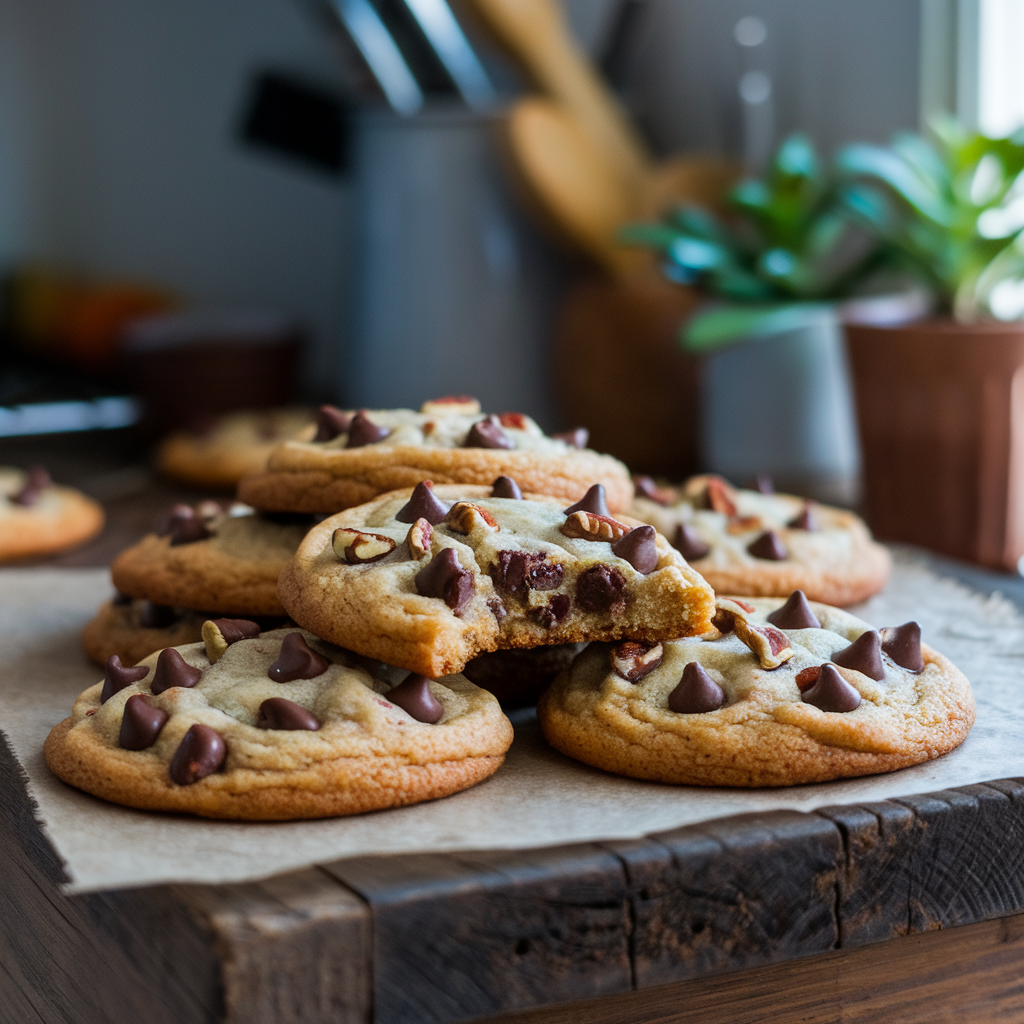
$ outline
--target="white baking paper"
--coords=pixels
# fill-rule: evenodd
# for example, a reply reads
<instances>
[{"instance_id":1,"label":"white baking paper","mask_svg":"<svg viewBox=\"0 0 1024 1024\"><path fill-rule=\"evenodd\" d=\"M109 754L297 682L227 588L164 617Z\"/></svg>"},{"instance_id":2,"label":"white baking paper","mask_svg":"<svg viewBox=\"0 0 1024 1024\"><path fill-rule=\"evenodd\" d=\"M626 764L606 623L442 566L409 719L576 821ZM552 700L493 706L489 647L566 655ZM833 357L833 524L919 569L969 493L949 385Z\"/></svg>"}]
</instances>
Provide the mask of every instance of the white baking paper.
<instances>
[{"instance_id":1,"label":"white baking paper","mask_svg":"<svg viewBox=\"0 0 1024 1024\"><path fill-rule=\"evenodd\" d=\"M132 810L108 804L66 786L49 773L40 750L49 730L69 713L75 695L101 677L80 652L80 629L111 591L106 570L10 569L0 570L0 726L24 766L44 829L65 863L71 892L169 882L228 882L254 879L313 864L358 855L533 847L587 841L630 838L737 813L785 808L807 811L828 804L878 800L1024 774L1024 620L1010 603L997 596L986 599L950 580L940 578L912 555L897 554L894 576L886 592L855 611L878 627L918 619L927 642L952 658L972 680L978 701L978 722L960 749L934 762L883 776L775 790L718 789L668 786L616 777L574 762L545 746L531 713L517 714L516 738L505 764L491 779L469 791L439 801L344 819L275 824L215 822Z\"/></svg>"}]
</instances>

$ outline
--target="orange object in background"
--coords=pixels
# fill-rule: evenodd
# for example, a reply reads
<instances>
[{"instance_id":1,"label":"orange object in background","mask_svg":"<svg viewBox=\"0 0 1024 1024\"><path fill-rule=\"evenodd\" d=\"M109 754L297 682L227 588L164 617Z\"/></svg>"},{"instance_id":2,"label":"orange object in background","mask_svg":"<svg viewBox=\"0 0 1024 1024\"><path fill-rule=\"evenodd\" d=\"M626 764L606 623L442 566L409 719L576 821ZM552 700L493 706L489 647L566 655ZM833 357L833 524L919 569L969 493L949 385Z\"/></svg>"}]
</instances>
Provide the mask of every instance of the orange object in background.
<instances>
[{"instance_id":1,"label":"orange object in background","mask_svg":"<svg viewBox=\"0 0 1024 1024\"><path fill-rule=\"evenodd\" d=\"M15 339L25 350L67 361L85 370L101 370L110 366L117 352L120 336L127 323L139 316L171 309L178 305L178 299L168 291L147 284L124 281L91 281L82 276L48 267L32 266L19 269L13 276L10 291L10 325Z\"/></svg>"}]
</instances>

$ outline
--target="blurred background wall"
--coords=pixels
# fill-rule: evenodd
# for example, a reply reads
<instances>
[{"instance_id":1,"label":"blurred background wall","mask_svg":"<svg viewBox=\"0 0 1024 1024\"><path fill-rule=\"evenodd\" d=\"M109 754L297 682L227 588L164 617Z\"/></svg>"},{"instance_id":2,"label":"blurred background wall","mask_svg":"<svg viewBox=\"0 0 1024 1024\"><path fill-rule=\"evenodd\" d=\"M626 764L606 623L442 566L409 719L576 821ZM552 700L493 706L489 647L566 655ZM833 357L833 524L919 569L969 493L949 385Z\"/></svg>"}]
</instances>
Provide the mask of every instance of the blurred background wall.
<instances>
[{"instance_id":1,"label":"blurred background wall","mask_svg":"<svg viewBox=\"0 0 1024 1024\"><path fill-rule=\"evenodd\" d=\"M312 342L304 375L311 397L362 398L339 393L338 363L345 344L353 230L351 182L240 144L239 127L256 72L265 67L285 69L342 92L336 47L299 2L287 0L0 0L0 262L44 260L88 271L148 279L200 302L272 308L297 315L311 327ZM747 68L770 74L776 136L799 127L827 148L854 138L884 139L898 127L915 127L918 119L919 0L650 0L639 29L622 56L620 85L654 147L663 153L695 148L736 154L739 144L737 78ZM573 30L591 52L601 53L617 6L612 0L567 0ZM736 43L736 20L750 14L764 19L769 39L755 50Z\"/></svg>"}]
</instances>

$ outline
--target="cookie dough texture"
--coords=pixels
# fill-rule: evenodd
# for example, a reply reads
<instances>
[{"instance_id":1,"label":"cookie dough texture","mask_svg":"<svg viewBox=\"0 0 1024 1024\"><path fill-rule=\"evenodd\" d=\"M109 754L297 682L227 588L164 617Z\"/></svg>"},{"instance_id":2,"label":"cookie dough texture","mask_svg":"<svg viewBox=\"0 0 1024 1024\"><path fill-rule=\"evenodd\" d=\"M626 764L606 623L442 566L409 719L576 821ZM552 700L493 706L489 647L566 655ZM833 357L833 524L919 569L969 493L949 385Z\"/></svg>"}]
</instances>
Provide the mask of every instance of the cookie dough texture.
<instances>
[{"instance_id":1,"label":"cookie dough texture","mask_svg":"<svg viewBox=\"0 0 1024 1024\"><path fill-rule=\"evenodd\" d=\"M797 654L780 668L766 672L733 632L713 639L696 637L665 643L663 663L635 685L611 671L608 645L592 644L542 696L537 713L548 742L568 756L617 774L674 784L751 787L780 786L888 772L939 757L962 743L975 719L975 703L969 681L946 657L923 645L924 671L915 676L883 655L885 679L878 682L852 669L840 669L841 676L861 694L861 705L849 713L828 713L802 701L795 675L803 669L829 662L831 656L871 627L842 610L812 604L823 629L784 630ZM702 714L679 714L668 710L667 699L689 661L697 661L726 692L726 704L718 710ZM780 599L759 599L749 620L763 625L768 614L784 602Z\"/></svg>"},{"instance_id":2,"label":"cookie dough texture","mask_svg":"<svg viewBox=\"0 0 1024 1024\"><path fill-rule=\"evenodd\" d=\"M308 528L308 524L279 524L254 514L223 517L209 525L215 535L203 540L172 546L168 536L149 535L118 556L110 569L114 584L122 593L172 607L197 608L223 615L254 615L281 616L285 614L276 593L278 575L294 553Z\"/></svg>"},{"instance_id":3,"label":"cookie dough texture","mask_svg":"<svg viewBox=\"0 0 1024 1024\"><path fill-rule=\"evenodd\" d=\"M75 489L52 485L42 490L34 504L27 506L17 505L10 499L21 491L28 477L20 470L0 467L0 561L50 554L72 548L90 539L103 529L105 513L99 504Z\"/></svg>"},{"instance_id":4,"label":"cookie dough texture","mask_svg":"<svg viewBox=\"0 0 1024 1024\"><path fill-rule=\"evenodd\" d=\"M345 653L305 632L306 643L332 663L324 674L312 679L275 684L266 674L290 630L279 630L233 644L213 666L200 643L177 648L186 662L204 672L195 688L174 687L152 697L150 687L157 655L145 659L151 674L100 704L101 682L85 690L77 700L71 716L52 730L43 749L50 769L63 781L103 799L137 808L182 812L219 819L282 820L344 815L415 803L460 791L490 776L501 764L512 739L512 728L494 697L457 675L429 685L445 712L437 724L422 724L386 699L388 690L406 674L392 671L383 679L353 665ZM221 770L187 787L174 784L167 768L186 731L197 722L216 730L227 744L227 758ZM170 715L153 746L141 751L125 750L118 741L125 702L138 692ZM318 731L260 729L255 724L260 704L271 697L285 697L312 712L323 723Z\"/></svg>"},{"instance_id":5,"label":"cookie dough texture","mask_svg":"<svg viewBox=\"0 0 1024 1024\"><path fill-rule=\"evenodd\" d=\"M629 637L657 639L707 631L714 609L711 589L662 536L657 538L658 567L646 577L613 553L608 542L565 537L559 530L566 520L561 501L489 498L490 489L452 485L433 488L436 495L448 503L466 499L489 511L501 528L495 533L477 525L468 535L443 524L434 527L431 551L416 560L405 541L411 526L394 519L413 491L398 491L325 520L310 531L280 578L277 591L288 614L300 625L342 646L435 678L462 670L475 656L488 651ZM441 599L420 595L414 581L417 574L442 548L453 548L462 567L473 574L474 594L459 615ZM530 589L516 596L504 592L491 577L494 568L505 551L535 554L560 567L559 583L549 589ZM627 587L623 607L605 611L585 611L579 606L576 584L582 573L596 566L609 566ZM347 565L332 551L331 536L339 528L363 529L395 540L396 548L382 560L362 565ZM568 609L557 622L544 624L545 612L560 597Z\"/></svg>"},{"instance_id":6,"label":"cookie dough texture","mask_svg":"<svg viewBox=\"0 0 1024 1024\"><path fill-rule=\"evenodd\" d=\"M82 639L85 652L91 661L103 667L110 655L117 654L124 666L134 665L153 653L169 647L198 642L201 638L202 623L209 617L197 611L179 610L177 620L166 626L159 627L145 626L142 611L143 600L117 604L113 600L103 603L95 617L84 627Z\"/></svg>"},{"instance_id":7,"label":"cookie dough texture","mask_svg":"<svg viewBox=\"0 0 1024 1024\"><path fill-rule=\"evenodd\" d=\"M272 451L283 441L313 434L313 415L304 409L277 409L257 412L241 412L223 416L207 431L180 431L170 435L161 442L156 455L157 467L164 476L189 484L217 488L234 488L245 475L263 470Z\"/></svg>"},{"instance_id":8,"label":"cookie dough texture","mask_svg":"<svg viewBox=\"0 0 1024 1024\"><path fill-rule=\"evenodd\" d=\"M628 515L652 525L673 542L681 523L689 526L711 549L707 555L691 562L717 593L744 596L785 596L801 588L811 600L842 606L861 602L883 589L891 570L891 559L886 548L873 541L866 524L852 512L814 503L811 510L818 526L813 532L788 526L808 504L801 498L782 494L764 495L754 491L735 489L736 516L700 507L708 477L695 477L678 490L676 502L666 507L639 495L632 503ZM754 557L746 548L766 530L775 531L790 556L778 562Z\"/></svg>"},{"instance_id":9,"label":"cookie dough texture","mask_svg":"<svg viewBox=\"0 0 1024 1024\"><path fill-rule=\"evenodd\" d=\"M498 476L509 475L526 491L563 498L568 504L579 499L594 482L606 487L608 506L614 512L627 507L633 495L627 468L615 458L586 449L576 449L564 441L544 434L532 419L514 413L516 426L502 426L514 449L462 448L472 426L483 418L479 415L417 413L409 410L368 411L371 421L392 431L382 442L346 449L347 433L327 442L287 442L277 447L269 458L266 471L246 477L239 485L239 499L260 510L333 513L370 501L385 492L410 487L427 478L437 484L490 485Z\"/></svg>"}]
</instances>

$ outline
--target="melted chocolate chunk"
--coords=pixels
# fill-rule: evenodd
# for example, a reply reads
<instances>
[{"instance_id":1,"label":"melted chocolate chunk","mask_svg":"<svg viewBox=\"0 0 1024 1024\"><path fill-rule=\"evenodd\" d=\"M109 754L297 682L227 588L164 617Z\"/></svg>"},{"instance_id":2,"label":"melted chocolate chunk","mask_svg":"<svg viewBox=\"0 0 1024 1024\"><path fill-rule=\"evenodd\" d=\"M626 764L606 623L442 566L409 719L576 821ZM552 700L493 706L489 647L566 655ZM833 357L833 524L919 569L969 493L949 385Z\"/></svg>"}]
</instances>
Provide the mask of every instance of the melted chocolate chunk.
<instances>
[{"instance_id":1,"label":"melted chocolate chunk","mask_svg":"<svg viewBox=\"0 0 1024 1024\"><path fill-rule=\"evenodd\" d=\"M261 632L260 625L250 620L240 619L219 618L211 621L219 630L224 640L229 646L240 640L257 638Z\"/></svg>"},{"instance_id":2,"label":"melted chocolate chunk","mask_svg":"<svg viewBox=\"0 0 1024 1024\"><path fill-rule=\"evenodd\" d=\"M320 405L317 414L317 429L313 442L324 442L332 440L340 435L348 432L352 421L352 416L331 405Z\"/></svg>"},{"instance_id":3,"label":"melted chocolate chunk","mask_svg":"<svg viewBox=\"0 0 1024 1024\"><path fill-rule=\"evenodd\" d=\"M513 479L507 476L501 476L494 481L492 488L491 497L522 500L522 493L520 487Z\"/></svg>"},{"instance_id":4,"label":"melted chocolate chunk","mask_svg":"<svg viewBox=\"0 0 1024 1024\"><path fill-rule=\"evenodd\" d=\"M651 477L646 475L634 475L632 478L636 495L645 498L663 506L667 506L672 503L675 494L671 489L659 487Z\"/></svg>"},{"instance_id":5,"label":"melted chocolate chunk","mask_svg":"<svg viewBox=\"0 0 1024 1024\"><path fill-rule=\"evenodd\" d=\"M158 708L151 706L143 695L135 694L126 700L119 735L119 744L122 748L135 751L146 749L152 746L169 717L168 713Z\"/></svg>"},{"instance_id":6,"label":"melted chocolate chunk","mask_svg":"<svg viewBox=\"0 0 1024 1024\"><path fill-rule=\"evenodd\" d=\"M446 547L440 550L423 569L416 574L415 583L418 593L424 596L442 599L455 614L459 615L473 596L475 589L472 572L463 568L454 549Z\"/></svg>"},{"instance_id":7,"label":"melted chocolate chunk","mask_svg":"<svg viewBox=\"0 0 1024 1024\"><path fill-rule=\"evenodd\" d=\"M616 567L605 565L595 565L579 575L576 584L576 601L584 611L594 613L611 612L614 616L624 611L627 586L622 574Z\"/></svg>"},{"instance_id":8,"label":"melted chocolate chunk","mask_svg":"<svg viewBox=\"0 0 1024 1024\"><path fill-rule=\"evenodd\" d=\"M582 511L608 517L611 515L606 500L605 489L602 484L593 484L581 499L563 510L567 516L578 511Z\"/></svg>"},{"instance_id":9,"label":"melted chocolate chunk","mask_svg":"<svg viewBox=\"0 0 1024 1024\"><path fill-rule=\"evenodd\" d=\"M656 542L656 532L653 526L645 525L631 530L611 545L612 553L625 560L636 570L645 576L657 569L659 557Z\"/></svg>"},{"instance_id":10,"label":"melted chocolate chunk","mask_svg":"<svg viewBox=\"0 0 1024 1024\"><path fill-rule=\"evenodd\" d=\"M174 608L149 601L145 601L142 606L140 618L140 625L146 628L166 628L179 620L179 616Z\"/></svg>"},{"instance_id":11,"label":"melted chocolate chunk","mask_svg":"<svg viewBox=\"0 0 1024 1024\"><path fill-rule=\"evenodd\" d=\"M821 666L816 682L802 693L802 700L817 707L824 712L845 713L855 710L861 703L860 694L851 684L847 682L833 665L826 664Z\"/></svg>"},{"instance_id":12,"label":"melted chocolate chunk","mask_svg":"<svg viewBox=\"0 0 1024 1024\"><path fill-rule=\"evenodd\" d=\"M349 426L346 448L356 448L379 442L390 435L391 429L374 424L368 417L364 411L359 411L353 416Z\"/></svg>"},{"instance_id":13,"label":"melted chocolate chunk","mask_svg":"<svg viewBox=\"0 0 1024 1024\"><path fill-rule=\"evenodd\" d=\"M821 628L820 622L812 611L803 591L798 589L794 591L783 605L767 616L768 622L782 629L794 629Z\"/></svg>"},{"instance_id":14,"label":"melted chocolate chunk","mask_svg":"<svg viewBox=\"0 0 1024 1024\"><path fill-rule=\"evenodd\" d=\"M568 613L571 605L571 600L569 596L564 594L560 594L553 597L546 607L532 609L530 614L542 627L549 629L563 621Z\"/></svg>"},{"instance_id":15,"label":"melted chocolate chunk","mask_svg":"<svg viewBox=\"0 0 1024 1024\"><path fill-rule=\"evenodd\" d=\"M576 449L585 449L589 441L589 430L583 427L579 427L572 430L551 435L554 439L559 440Z\"/></svg>"},{"instance_id":16,"label":"melted chocolate chunk","mask_svg":"<svg viewBox=\"0 0 1024 1024\"><path fill-rule=\"evenodd\" d=\"M668 709L674 712L684 714L697 714L708 713L719 709L726 701L724 690L713 680L698 662L689 662L683 669L681 680L668 696Z\"/></svg>"},{"instance_id":17,"label":"melted chocolate chunk","mask_svg":"<svg viewBox=\"0 0 1024 1024\"><path fill-rule=\"evenodd\" d=\"M181 503L172 506L170 510L163 518L157 527L156 532L158 536L165 536L171 533L175 526L181 522L195 518L197 513L191 506Z\"/></svg>"},{"instance_id":18,"label":"melted chocolate chunk","mask_svg":"<svg viewBox=\"0 0 1024 1024\"><path fill-rule=\"evenodd\" d=\"M707 555L711 549L709 544L705 542L693 528L684 523L680 523L673 539L673 545L687 561L697 560Z\"/></svg>"},{"instance_id":19,"label":"melted chocolate chunk","mask_svg":"<svg viewBox=\"0 0 1024 1024\"><path fill-rule=\"evenodd\" d=\"M285 637L277 658L268 669L267 674L270 679L279 683L284 683L299 679L311 679L323 674L329 668L330 662L309 647L301 633L295 632Z\"/></svg>"},{"instance_id":20,"label":"melted chocolate chunk","mask_svg":"<svg viewBox=\"0 0 1024 1024\"><path fill-rule=\"evenodd\" d=\"M830 660L838 665L860 672L877 681L884 679L885 674L881 656L881 640L878 632L871 630L865 632L847 647L833 654Z\"/></svg>"},{"instance_id":21,"label":"melted chocolate chunk","mask_svg":"<svg viewBox=\"0 0 1024 1024\"><path fill-rule=\"evenodd\" d=\"M386 693L386 699L404 710L417 721L428 724L433 724L440 720L444 712L443 706L430 690L430 678L413 672L401 683Z\"/></svg>"},{"instance_id":22,"label":"melted chocolate chunk","mask_svg":"<svg viewBox=\"0 0 1024 1024\"><path fill-rule=\"evenodd\" d=\"M149 673L149 668L144 666L124 667L118 655L114 654L109 657L106 663L104 683L101 693L100 702L104 703L117 693L132 684L146 677Z\"/></svg>"},{"instance_id":23,"label":"melted chocolate chunk","mask_svg":"<svg viewBox=\"0 0 1024 1024\"><path fill-rule=\"evenodd\" d=\"M261 729L295 731L301 730L316 731L322 726L319 719L309 711L296 703L285 698L275 697L263 701L260 706L256 726Z\"/></svg>"},{"instance_id":24,"label":"melted chocolate chunk","mask_svg":"<svg viewBox=\"0 0 1024 1024\"><path fill-rule=\"evenodd\" d=\"M658 667L663 659L664 651L661 643L628 640L618 644L612 648L610 655L611 666L616 673L631 683L637 683Z\"/></svg>"},{"instance_id":25,"label":"melted chocolate chunk","mask_svg":"<svg viewBox=\"0 0 1024 1024\"><path fill-rule=\"evenodd\" d=\"M178 518L171 526L169 531L170 539L169 546L177 546L196 542L207 539L213 536L213 532L209 530L201 517L193 511L192 516L187 518Z\"/></svg>"},{"instance_id":26,"label":"melted chocolate chunk","mask_svg":"<svg viewBox=\"0 0 1024 1024\"><path fill-rule=\"evenodd\" d=\"M463 447L468 448L499 449L514 449L515 445L513 441L506 433L497 417L493 414L474 424L468 433Z\"/></svg>"},{"instance_id":27,"label":"melted chocolate chunk","mask_svg":"<svg viewBox=\"0 0 1024 1024\"><path fill-rule=\"evenodd\" d=\"M52 485L51 479L47 470L40 466L33 466L27 472L25 481L21 489L10 498L11 503L24 507L31 507L37 503L43 491Z\"/></svg>"},{"instance_id":28,"label":"melted chocolate chunk","mask_svg":"<svg viewBox=\"0 0 1024 1024\"><path fill-rule=\"evenodd\" d=\"M434 494L431 481L423 481L414 488L409 500L395 515L397 521L411 524L421 517L432 525L437 525L444 521L448 513L450 506L443 502Z\"/></svg>"},{"instance_id":29,"label":"melted chocolate chunk","mask_svg":"<svg viewBox=\"0 0 1024 1024\"><path fill-rule=\"evenodd\" d=\"M747 551L756 558L774 561L781 561L788 558L788 552L778 535L773 531L767 530L747 546Z\"/></svg>"},{"instance_id":30,"label":"melted chocolate chunk","mask_svg":"<svg viewBox=\"0 0 1024 1024\"><path fill-rule=\"evenodd\" d=\"M883 652L889 656L894 663L913 673L921 673L924 669L924 665L921 644L921 631L918 622L912 621L899 626L884 628L881 632L881 647Z\"/></svg>"},{"instance_id":31,"label":"melted chocolate chunk","mask_svg":"<svg viewBox=\"0 0 1024 1024\"><path fill-rule=\"evenodd\" d=\"M172 781L178 785L190 785L218 771L226 759L227 749L223 737L210 727L197 723L190 727L183 738L172 759L169 768L169 774Z\"/></svg>"},{"instance_id":32,"label":"melted chocolate chunk","mask_svg":"<svg viewBox=\"0 0 1024 1024\"><path fill-rule=\"evenodd\" d=\"M813 503L808 500L798 515L787 524L790 528L813 532L818 529L817 517L814 511Z\"/></svg>"},{"instance_id":33,"label":"melted chocolate chunk","mask_svg":"<svg viewBox=\"0 0 1024 1024\"><path fill-rule=\"evenodd\" d=\"M197 684L203 675L202 670L191 666L186 663L178 651L173 648L166 648L159 655L151 686L152 694L157 695L173 687L192 688Z\"/></svg>"},{"instance_id":34,"label":"melted chocolate chunk","mask_svg":"<svg viewBox=\"0 0 1024 1024\"><path fill-rule=\"evenodd\" d=\"M546 591L555 589L561 584L564 574L564 568L561 563L549 561L544 553L506 550L499 552L497 561L489 570L496 586L510 594L522 596L530 590Z\"/></svg>"},{"instance_id":35,"label":"melted chocolate chunk","mask_svg":"<svg viewBox=\"0 0 1024 1024\"><path fill-rule=\"evenodd\" d=\"M499 625L504 621L508 614L504 604L499 598L492 598L487 601L487 605L489 609Z\"/></svg>"}]
</instances>

